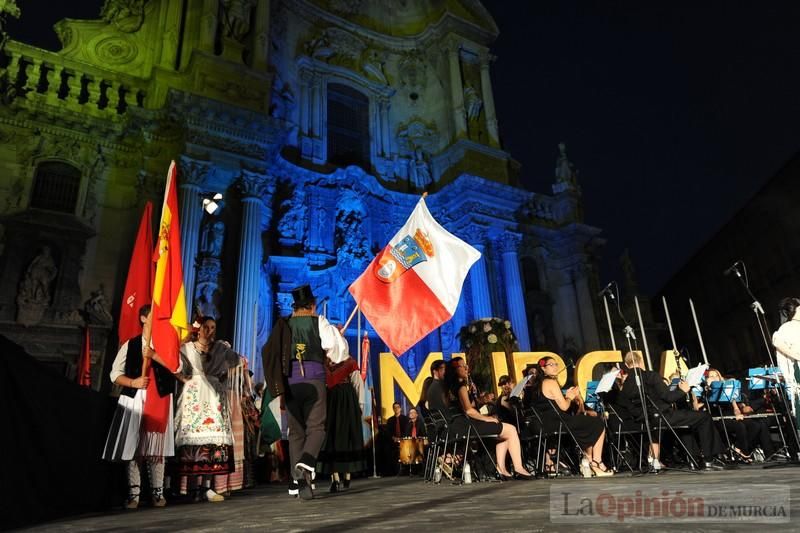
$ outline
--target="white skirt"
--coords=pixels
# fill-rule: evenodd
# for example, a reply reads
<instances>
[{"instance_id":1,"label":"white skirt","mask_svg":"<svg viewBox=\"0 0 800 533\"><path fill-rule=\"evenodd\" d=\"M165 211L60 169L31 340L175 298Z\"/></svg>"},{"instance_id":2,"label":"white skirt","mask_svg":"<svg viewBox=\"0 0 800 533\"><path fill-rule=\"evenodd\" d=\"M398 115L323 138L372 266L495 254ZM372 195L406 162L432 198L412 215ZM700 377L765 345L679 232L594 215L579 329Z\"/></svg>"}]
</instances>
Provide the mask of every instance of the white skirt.
<instances>
[{"instance_id":1,"label":"white skirt","mask_svg":"<svg viewBox=\"0 0 800 533\"><path fill-rule=\"evenodd\" d=\"M140 441L142 416L146 397L146 389L138 389L134 397L120 395L107 438L102 455L102 459L110 461L130 461L136 457ZM174 456L174 431L172 406L170 401L170 407L167 427L164 434L163 451L163 456Z\"/></svg>"}]
</instances>

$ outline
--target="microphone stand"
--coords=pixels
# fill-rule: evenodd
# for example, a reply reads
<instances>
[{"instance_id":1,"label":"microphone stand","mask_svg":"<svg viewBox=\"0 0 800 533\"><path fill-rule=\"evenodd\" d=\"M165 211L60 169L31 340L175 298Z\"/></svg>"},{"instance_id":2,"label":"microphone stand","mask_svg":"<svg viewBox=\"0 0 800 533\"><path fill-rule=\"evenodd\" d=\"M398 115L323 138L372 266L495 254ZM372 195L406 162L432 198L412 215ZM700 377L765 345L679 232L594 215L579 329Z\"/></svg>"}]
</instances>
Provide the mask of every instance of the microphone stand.
<instances>
[{"instance_id":1,"label":"microphone stand","mask_svg":"<svg viewBox=\"0 0 800 533\"><path fill-rule=\"evenodd\" d=\"M646 393L644 389L644 384L641 378L641 371L638 367L634 366L634 377L644 418L644 422L649 446L648 450L648 454L652 453L654 446L650 424L647 404L646 399ZM635 334L633 329L622 312L619 299L617 296L616 301L616 306L617 312L620 318L625 325L624 330L629 352L633 352L632 338L635 341ZM614 298L613 292L611 293L612 300Z\"/></svg>"},{"instance_id":2,"label":"microphone stand","mask_svg":"<svg viewBox=\"0 0 800 533\"><path fill-rule=\"evenodd\" d=\"M771 345L767 336L767 332L770 328L762 305L750 289L748 280L746 278L746 269L743 262L739 261L731 267L730 272L734 273L747 294L751 301L750 307L755 316L766 352L769 360L770 367L774 368L776 363L773 357ZM787 464L800 464L800 438L798 434L795 416L791 407L790 399L787 396L786 391L782 388L780 383L778 383L775 390L784 406L789 428L792 434L795 447L795 455L793 459L790 454ZM764 468L773 468L780 465L768 465ZM739 270L741 265L745 271L745 275Z\"/></svg>"}]
</instances>

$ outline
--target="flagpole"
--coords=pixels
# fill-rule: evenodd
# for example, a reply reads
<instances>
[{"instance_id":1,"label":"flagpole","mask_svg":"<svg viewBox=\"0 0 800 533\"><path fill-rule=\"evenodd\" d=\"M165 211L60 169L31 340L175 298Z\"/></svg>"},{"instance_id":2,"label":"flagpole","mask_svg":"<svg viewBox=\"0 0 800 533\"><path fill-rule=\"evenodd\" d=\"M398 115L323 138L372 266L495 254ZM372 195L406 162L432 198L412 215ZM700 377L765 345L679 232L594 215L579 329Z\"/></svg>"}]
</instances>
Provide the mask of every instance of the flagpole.
<instances>
[{"instance_id":1,"label":"flagpole","mask_svg":"<svg viewBox=\"0 0 800 533\"><path fill-rule=\"evenodd\" d=\"M342 327L342 331L345 331L348 327L354 317L359 308L358 304L356 306L353 310L345 323Z\"/></svg>"}]
</instances>

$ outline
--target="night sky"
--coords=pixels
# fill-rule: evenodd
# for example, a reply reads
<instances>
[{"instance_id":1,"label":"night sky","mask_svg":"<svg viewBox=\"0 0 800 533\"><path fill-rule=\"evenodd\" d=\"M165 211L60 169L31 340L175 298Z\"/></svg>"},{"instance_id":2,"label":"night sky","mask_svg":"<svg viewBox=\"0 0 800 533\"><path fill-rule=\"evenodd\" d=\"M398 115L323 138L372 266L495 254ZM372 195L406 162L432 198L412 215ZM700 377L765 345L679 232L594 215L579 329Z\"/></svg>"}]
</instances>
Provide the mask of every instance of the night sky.
<instances>
[{"instance_id":1,"label":"night sky","mask_svg":"<svg viewBox=\"0 0 800 533\"><path fill-rule=\"evenodd\" d=\"M492 51L498 56L493 68L494 93L503 145L522 165L523 183L532 190L549 193L560 141L567 143L569 157L577 167L584 196L587 223L602 228L607 241L600 283L620 278L617 258L629 247L644 293L652 294L800 148L800 47L797 35L800 16L800 2L737 2L729 1L675 2L538 0L534 1L484 0L501 31ZM59 18L97 18L102 0L76 0L55 5L49 0L21 0L22 19L9 21L8 30L12 38L56 50L59 44L51 27Z\"/></svg>"}]
</instances>

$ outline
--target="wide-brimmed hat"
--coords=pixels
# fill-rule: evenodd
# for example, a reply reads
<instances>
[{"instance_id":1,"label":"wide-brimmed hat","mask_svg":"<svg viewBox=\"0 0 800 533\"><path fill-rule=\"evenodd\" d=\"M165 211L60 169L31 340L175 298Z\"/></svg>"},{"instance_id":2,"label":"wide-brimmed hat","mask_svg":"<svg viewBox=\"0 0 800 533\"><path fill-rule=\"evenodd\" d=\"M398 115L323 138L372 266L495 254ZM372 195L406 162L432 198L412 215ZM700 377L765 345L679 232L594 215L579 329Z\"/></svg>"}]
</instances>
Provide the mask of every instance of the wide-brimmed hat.
<instances>
[{"instance_id":1,"label":"wide-brimmed hat","mask_svg":"<svg viewBox=\"0 0 800 533\"><path fill-rule=\"evenodd\" d=\"M292 290L291 292L293 299L295 307L306 307L317 301L311 289L310 285L306 284Z\"/></svg>"}]
</instances>

